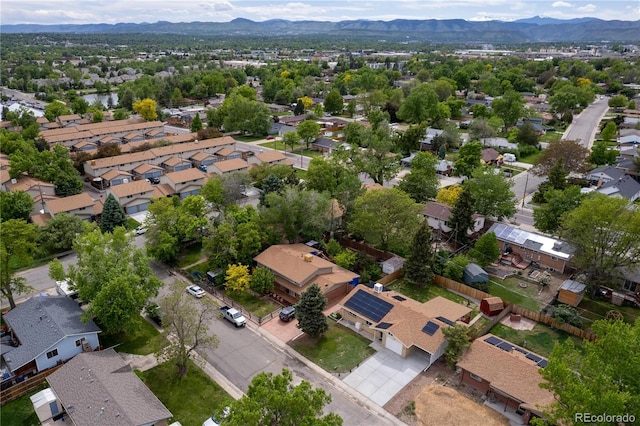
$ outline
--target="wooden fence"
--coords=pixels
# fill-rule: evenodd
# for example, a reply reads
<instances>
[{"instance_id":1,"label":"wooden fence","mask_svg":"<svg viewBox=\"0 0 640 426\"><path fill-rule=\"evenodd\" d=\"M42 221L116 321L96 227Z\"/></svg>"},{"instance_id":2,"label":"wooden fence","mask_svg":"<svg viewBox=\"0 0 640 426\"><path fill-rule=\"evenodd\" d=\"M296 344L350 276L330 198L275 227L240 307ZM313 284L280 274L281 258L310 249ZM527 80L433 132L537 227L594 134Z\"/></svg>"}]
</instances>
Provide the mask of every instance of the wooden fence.
<instances>
[{"instance_id":1,"label":"wooden fence","mask_svg":"<svg viewBox=\"0 0 640 426\"><path fill-rule=\"evenodd\" d=\"M3 405L20 397L46 384L45 378L54 372L64 364L61 364L39 373L0 392L0 405Z\"/></svg>"},{"instance_id":2,"label":"wooden fence","mask_svg":"<svg viewBox=\"0 0 640 426\"><path fill-rule=\"evenodd\" d=\"M377 249L365 243L356 241L345 237L336 237L340 244L344 247L348 247L353 249L359 251L363 252L370 256L374 257L378 261L385 261L395 256L394 254Z\"/></svg>"},{"instance_id":3,"label":"wooden fence","mask_svg":"<svg viewBox=\"0 0 640 426\"><path fill-rule=\"evenodd\" d=\"M518 305L512 305L512 312L534 321L543 323L553 328L569 333L582 339L586 339L592 341L596 341L596 335L590 331L584 330L566 323L560 322L554 318L539 312L532 311L524 308Z\"/></svg>"},{"instance_id":4,"label":"wooden fence","mask_svg":"<svg viewBox=\"0 0 640 426\"><path fill-rule=\"evenodd\" d=\"M483 328L478 331L474 337L475 338L481 337L486 334L499 322L507 315L511 313L514 305L508 304L499 314L492 318L490 322L486 324Z\"/></svg>"},{"instance_id":5,"label":"wooden fence","mask_svg":"<svg viewBox=\"0 0 640 426\"><path fill-rule=\"evenodd\" d=\"M438 286L449 289L467 296L480 301L485 298L490 297L494 297L490 294L482 291L458 282L445 277L439 275L435 275L434 281Z\"/></svg>"},{"instance_id":6,"label":"wooden fence","mask_svg":"<svg viewBox=\"0 0 640 426\"><path fill-rule=\"evenodd\" d=\"M382 277L375 282L385 285L389 284L394 281L400 278L404 275L404 270L405 269L401 268L392 273Z\"/></svg>"}]
</instances>

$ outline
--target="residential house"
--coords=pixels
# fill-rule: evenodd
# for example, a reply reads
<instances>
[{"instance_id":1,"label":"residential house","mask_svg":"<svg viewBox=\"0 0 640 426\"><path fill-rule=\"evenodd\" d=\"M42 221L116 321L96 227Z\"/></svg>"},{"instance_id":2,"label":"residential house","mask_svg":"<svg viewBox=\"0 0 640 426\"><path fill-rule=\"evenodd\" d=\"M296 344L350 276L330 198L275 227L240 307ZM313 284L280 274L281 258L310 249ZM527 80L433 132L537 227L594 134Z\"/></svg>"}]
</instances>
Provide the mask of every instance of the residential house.
<instances>
[{"instance_id":1,"label":"residential house","mask_svg":"<svg viewBox=\"0 0 640 426\"><path fill-rule=\"evenodd\" d=\"M104 186L99 189L104 189L110 186L114 186L127 183L133 181L133 174L128 172L112 169L107 172L100 177Z\"/></svg>"},{"instance_id":2,"label":"residential house","mask_svg":"<svg viewBox=\"0 0 640 426\"><path fill-rule=\"evenodd\" d=\"M198 168L201 170L206 172L208 166L219 160L216 155L204 152L199 152L189 157L194 167Z\"/></svg>"},{"instance_id":3,"label":"residential house","mask_svg":"<svg viewBox=\"0 0 640 426\"><path fill-rule=\"evenodd\" d=\"M44 181L25 175L20 176L18 179L10 179L8 175L8 168L7 166L6 173L7 182L5 182L3 190L11 192L18 191L23 191L30 195L34 203L33 209L30 215L32 217L36 215L43 214L45 209L45 202L59 198L55 194L55 185L49 182ZM4 170L0 172L4 179Z\"/></svg>"},{"instance_id":4,"label":"residential house","mask_svg":"<svg viewBox=\"0 0 640 426\"><path fill-rule=\"evenodd\" d=\"M543 408L554 402L555 398L552 392L538 386L544 381L540 373L540 368L546 367L547 360L536 354L491 334L487 334L475 340L463 357L457 364L460 373L460 382L473 391L486 397L485 405L495 404L500 410L522 415L522 424L529 424L529 420L534 416L542 417Z\"/></svg>"},{"instance_id":5,"label":"residential house","mask_svg":"<svg viewBox=\"0 0 640 426\"><path fill-rule=\"evenodd\" d=\"M394 291L386 291L381 284L376 284L373 289L360 284L339 303L342 308L340 310L343 320L369 336L372 340L377 341L384 347L400 355L404 358L417 351L423 352L429 360L428 367L442 356L447 344L442 328L468 321L471 309L439 296L424 303L416 301Z\"/></svg>"},{"instance_id":6,"label":"residential house","mask_svg":"<svg viewBox=\"0 0 640 426\"><path fill-rule=\"evenodd\" d=\"M235 150L233 146L228 146L218 150L215 154L217 161L230 160L238 158L243 158L243 152Z\"/></svg>"},{"instance_id":7,"label":"residential house","mask_svg":"<svg viewBox=\"0 0 640 426\"><path fill-rule=\"evenodd\" d=\"M142 134L135 132L131 132L127 134L123 136L122 135L121 142L124 144L138 142L145 141L145 137L144 134Z\"/></svg>"},{"instance_id":8,"label":"residential house","mask_svg":"<svg viewBox=\"0 0 640 426\"><path fill-rule=\"evenodd\" d=\"M285 125L294 127L294 131L295 131L295 127L300 123L306 120L306 114L301 114L299 115L285 116L279 117L279 122L285 124Z\"/></svg>"},{"instance_id":9,"label":"residential house","mask_svg":"<svg viewBox=\"0 0 640 426\"><path fill-rule=\"evenodd\" d=\"M144 180L141 180L110 187L106 191L113 195L123 208L126 214L130 215L139 212L146 211L151 201L156 195L153 187L150 182Z\"/></svg>"},{"instance_id":10,"label":"residential house","mask_svg":"<svg viewBox=\"0 0 640 426\"><path fill-rule=\"evenodd\" d=\"M623 171L624 173L633 177L640 182L640 146L636 146L620 150L620 156L616 160L616 169Z\"/></svg>"},{"instance_id":11,"label":"residential house","mask_svg":"<svg viewBox=\"0 0 640 426\"><path fill-rule=\"evenodd\" d=\"M338 143L334 140L323 137L319 137L314 140L311 145L311 149L317 151L325 153L330 153L335 148Z\"/></svg>"},{"instance_id":12,"label":"residential house","mask_svg":"<svg viewBox=\"0 0 640 426\"><path fill-rule=\"evenodd\" d=\"M518 145L514 143L509 142L506 138L496 137L491 138L483 138L480 140L484 147L491 147L503 149L510 149L514 150L518 149Z\"/></svg>"},{"instance_id":13,"label":"residential house","mask_svg":"<svg viewBox=\"0 0 640 426\"><path fill-rule=\"evenodd\" d=\"M189 160L178 157L170 157L163 161L160 165L165 171L167 173L175 172L187 169L192 168L192 164Z\"/></svg>"},{"instance_id":14,"label":"residential house","mask_svg":"<svg viewBox=\"0 0 640 426\"><path fill-rule=\"evenodd\" d=\"M277 132L278 136L282 138L286 133L291 132L296 132L296 127L286 124L281 122Z\"/></svg>"},{"instance_id":15,"label":"residential house","mask_svg":"<svg viewBox=\"0 0 640 426\"><path fill-rule=\"evenodd\" d=\"M8 328L8 338L3 338L2 351L2 363L1 367L3 375L14 379L23 376L30 376L55 366L72 358L82 352L96 350L99 346L98 335L101 331L92 320L83 321L84 312L75 300L65 296L37 296L29 299L15 308L3 314L4 320Z\"/></svg>"},{"instance_id":16,"label":"residential house","mask_svg":"<svg viewBox=\"0 0 640 426\"><path fill-rule=\"evenodd\" d=\"M275 286L274 291L279 297L292 304L298 301L301 293L305 291L311 284L316 283L330 302L335 301L345 296L359 281L359 276L323 258L317 250L304 244L285 244L283 245L272 245L254 258L258 265L270 269L275 276Z\"/></svg>"},{"instance_id":17,"label":"residential house","mask_svg":"<svg viewBox=\"0 0 640 426\"><path fill-rule=\"evenodd\" d=\"M162 167L145 163L138 166L132 170L132 174L135 180L145 179L158 178L163 175L165 170Z\"/></svg>"},{"instance_id":18,"label":"residential house","mask_svg":"<svg viewBox=\"0 0 640 426\"><path fill-rule=\"evenodd\" d=\"M76 125L81 123L82 119L81 115L75 114L71 114L69 115L61 115L57 117L57 121L63 126L71 126Z\"/></svg>"},{"instance_id":19,"label":"residential house","mask_svg":"<svg viewBox=\"0 0 640 426\"><path fill-rule=\"evenodd\" d=\"M609 196L613 196L622 197L634 203L640 196L640 184L629 175L625 175L617 180L612 180L601 185L596 191Z\"/></svg>"},{"instance_id":20,"label":"residential house","mask_svg":"<svg viewBox=\"0 0 640 426\"><path fill-rule=\"evenodd\" d=\"M95 202L88 193L84 192L82 193L62 198L52 199L45 201L44 213L49 213L52 217L59 213L64 212L68 214L76 216L87 221L94 221L97 215L94 208Z\"/></svg>"},{"instance_id":21,"label":"residential house","mask_svg":"<svg viewBox=\"0 0 640 426\"><path fill-rule=\"evenodd\" d=\"M612 166L604 166L592 170L587 174L586 179L592 183L590 184L599 186L605 183L616 180L620 179L624 176L624 172L621 171Z\"/></svg>"},{"instance_id":22,"label":"residential house","mask_svg":"<svg viewBox=\"0 0 640 426\"><path fill-rule=\"evenodd\" d=\"M220 175L227 174L239 171L248 171L249 165L246 161L240 158L235 158L235 159L219 161L213 164L208 167L208 171L211 173L215 173Z\"/></svg>"},{"instance_id":23,"label":"residential house","mask_svg":"<svg viewBox=\"0 0 640 426\"><path fill-rule=\"evenodd\" d=\"M490 166L498 165L502 164L503 160L503 156L499 152L492 148L486 148L481 151L481 163Z\"/></svg>"},{"instance_id":24,"label":"residential house","mask_svg":"<svg viewBox=\"0 0 640 426\"><path fill-rule=\"evenodd\" d=\"M519 268L524 269L532 263L544 268L562 273L568 269L573 250L566 242L540 234L523 230L513 226L500 223L495 223L489 228L488 232L493 232L501 246L502 256L501 262L511 264Z\"/></svg>"},{"instance_id":25,"label":"residential house","mask_svg":"<svg viewBox=\"0 0 640 426\"><path fill-rule=\"evenodd\" d=\"M422 214L431 228L439 232L449 233L453 230L449 225L449 220L451 217L451 211L452 207L442 203L434 202L426 202ZM485 217L477 214L473 214L474 223L472 229L467 230L467 235L472 235L483 229L485 225Z\"/></svg>"},{"instance_id":26,"label":"residential house","mask_svg":"<svg viewBox=\"0 0 640 426\"><path fill-rule=\"evenodd\" d=\"M431 151L433 139L438 136L442 135L445 132L442 130L429 127L426 130L424 138L420 140L420 150L427 151Z\"/></svg>"},{"instance_id":27,"label":"residential house","mask_svg":"<svg viewBox=\"0 0 640 426\"><path fill-rule=\"evenodd\" d=\"M97 151L98 147L98 143L94 142L90 142L85 140L86 141L81 141L75 144L71 147L71 151L74 152L92 152Z\"/></svg>"},{"instance_id":28,"label":"residential house","mask_svg":"<svg viewBox=\"0 0 640 426\"><path fill-rule=\"evenodd\" d=\"M71 425L113 426L117 425L138 426L167 426L172 414L132 370L131 368L113 348L101 351L80 354L46 378L62 408L63 419L70 420Z\"/></svg>"},{"instance_id":29,"label":"residential house","mask_svg":"<svg viewBox=\"0 0 640 426\"><path fill-rule=\"evenodd\" d=\"M271 165L282 164L291 164L291 161L287 158L285 154L279 151L275 150L263 151L265 152L256 153L255 155L248 158L248 163L251 165L267 164Z\"/></svg>"},{"instance_id":30,"label":"residential house","mask_svg":"<svg viewBox=\"0 0 640 426\"><path fill-rule=\"evenodd\" d=\"M196 168L187 169L166 174L160 178L161 183L167 185L172 189L173 193L177 195L181 198L185 198L191 195L198 195L200 192L206 181L206 175L200 170Z\"/></svg>"},{"instance_id":31,"label":"residential house","mask_svg":"<svg viewBox=\"0 0 640 426\"><path fill-rule=\"evenodd\" d=\"M266 104L266 105L269 110L271 114L276 114L283 113L291 109L288 105L284 105L269 103L270 104Z\"/></svg>"},{"instance_id":32,"label":"residential house","mask_svg":"<svg viewBox=\"0 0 640 426\"><path fill-rule=\"evenodd\" d=\"M628 135L619 137L618 139L618 143L619 147L626 146L635 146L640 145L640 135L638 134L630 134Z\"/></svg>"}]
</instances>

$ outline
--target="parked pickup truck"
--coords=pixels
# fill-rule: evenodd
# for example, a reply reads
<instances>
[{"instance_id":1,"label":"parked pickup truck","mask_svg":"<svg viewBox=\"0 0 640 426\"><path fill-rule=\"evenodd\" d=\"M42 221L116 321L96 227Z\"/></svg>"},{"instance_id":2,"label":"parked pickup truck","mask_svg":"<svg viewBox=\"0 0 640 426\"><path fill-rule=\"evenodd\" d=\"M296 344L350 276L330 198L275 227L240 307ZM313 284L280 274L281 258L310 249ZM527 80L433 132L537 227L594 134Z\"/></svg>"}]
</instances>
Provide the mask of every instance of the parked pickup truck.
<instances>
[{"instance_id":1,"label":"parked pickup truck","mask_svg":"<svg viewBox=\"0 0 640 426\"><path fill-rule=\"evenodd\" d=\"M236 327L246 326L246 319L237 309L227 306L223 306L220 310L224 318L231 322Z\"/></svg>"}]
</instances>

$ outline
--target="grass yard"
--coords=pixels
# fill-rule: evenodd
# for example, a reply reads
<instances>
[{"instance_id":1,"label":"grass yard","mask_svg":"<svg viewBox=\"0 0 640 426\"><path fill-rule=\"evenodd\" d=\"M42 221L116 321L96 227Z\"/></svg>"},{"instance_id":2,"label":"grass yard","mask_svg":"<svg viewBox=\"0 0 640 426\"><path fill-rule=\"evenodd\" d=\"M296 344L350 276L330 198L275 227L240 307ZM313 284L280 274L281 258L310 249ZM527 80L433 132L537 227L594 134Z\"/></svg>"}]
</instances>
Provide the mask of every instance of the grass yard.
<instances>
[{"instance_id":1,"label":"grass yard","mask_svg":"<svg viewBox=\"0 0 640 426\"><path fill-rule=\"evenodd\" d=\"M611 311L619 311L623 316L625 322L632 324L635 322L640 315L640 310L629 306L617 306L602 300L592 300L585 296L577 308L581 316L582 317L590 322L606 318L607 313Z\"/></svg>"},{"instance_id":2,"label":"grass yard","mask_svg":"<svg viewBox=\"0 0 640 426\"><path fill-rule=\"evenodd\" d=\"M309 359L329 372L339 373L348 372L374 353L376 351L370 347L371 341L342 325L329 320L329 330L317 340L305 335L293 341L291 345L294 349Z\"/></svg>"},{"instance_id":3,"label":"grass yard","mask_svg":"<svg viewBox=\"0 0 640 426\"><path fill-rule=\"evenodd\" d=\"M528 156L518 158L518 161L523 163L532 164L536 164L536 163L541 156L542 155L542 151L538 151Z\"/></svg>"},{"instance_id":4,"label":"grass yard","mask_svg":"<svg viewBox=\"0 0 640 426\"><path fill-rule=\"evenodd\" d=\"M540 355L548 358L556 342L563 342L568 338L572 338L576 346L580 346L582 342L579 338L559 330L555 330L543 324L538 323L532 330L516 330L498 323L490 332L495 335Z\"/></svg>"},{"instance_id":5,"label":"grass yard","mask_svg":"<svg viewBox=\"0 0 640 426\"><path fill-rule=\"evenodd\" d=\"M540 303L534 298L537 296L539 288L537 284L526 282L513 277L510 277L501 281L493 277L489 281L489 293L502 299L521 306L532 311L540 311ZM522 288L518 285L521 281L528 285L526 288Z\"/></svg>"},{"instance_id":6,"label":"grass yard","mask_svg":"<svg viewBox=\"0 0 640 426\"><path fill-rule=\"evenodd\" d=\"M237 292L225 291L225 294L249 311L259 317L263 317L279 308L280 306L276 304L269 299L263 299L249 292Z\"/></svg>"},{"instance_id":7,"label":"grass yard","mask_svg":"<svg viewBox=\"0 0 640 426\"><path fill-rule=\"evenodd\" d=\"M0 413L0 423L3 426L26 426L39 425L40 423L31 403L30 397L40 391L47 387L44 383L42 387L2 406Z\"/></svg>"},{"instance_id":8,"label":"grass yard","mask_svg":"<svg viewBox=\"0 0 640 426\"><path fill-rule=\"evenodd\" d=\"M563 132L547 132L541 137L540 142L556 142L562 139Z\"/></svg>"},{"instance_id":9,"label":"grass yard","mask_svg":"<svg viewBox=\"0 0 640 426\"><path fill-rule=\"evenodd\" d=\"M146 355L156 352L160 349L168 344L166 338L151 324L146 319L141 316L136 316L131 322L131 331L125 333L121 333L109 335L105 334L100 336L100 341L103 347L107 348L115 345L119 345L114 349L119 352L142 355Z\"/></svg>"},{"instance_id":10,"label":"grass yard","mask_svg":"<svg viewBox=\"0 0 640 426\"><path fill-rule=\"evenodd\" d=\"M199 261L202 257L202 242L198 242L189 245L185 247L179 257L178 262L178 267L183 268L191 265Z\"/></svg>"},{"instance_id":11,"label":"grass yard","mask_svg":"<svg viewBox=\"0 0 640 426\"><path fill-rule=\"evenodd\" d=\"M237 135L233 136L233 138L238 141L243 142L252 142L264 139L264 137L263 136L243 135Z\"/></svg>"},{"instance_id":12,"label":"grass yard","mask_svg":"<svg viewBox=\"0 0 640 426\"><path fill-rule=\"evenodd\" d=\"M257 144L260 146L278 150L282 150L284 146L284 144L282 141L272 140L271 141L263 143Z\"/></svg>"},{"instance_id":13,"label":"grass yard","mask_svg":"<svg viewBox=\"0 0 640 426\"><path fill-rule=\"evenodd\" d=\"M457 303L464 304L467 300L467 299L435 284L430 284L424 288L420 288L413 285L407 280L402 278L390 283L387 287L410 298L420 302L425 302L439 296L443 297Z\"/></svg>"},{"instance_id":14,"label":"grass yard","mask_svg":"<svg viewBox=\"0 0 640 426\"><path fill-rule=\"evenodd\" d=\"M139 225L140 227L141 223L130 217L128 218L127 219L126 226L127 230L135 230Z\"/></svg>"},{"instance_id":15,"label":"grass yard","mask_svg":"<svg viewBox=\"0 0 640 426\"><path fill-rule=\"evenodd\" d=\"M201 426L204 421L214 413L219 413L233 401L232 397L228 394L216 383L209 378L200 368L190 361L189 370L186 376L180 379L176 376L176 366L171 363L164 363L144 372L136 372L150 389L171 412L174 417L171 421L179 421L182 426Z\"/></svg>"}]
</instances>

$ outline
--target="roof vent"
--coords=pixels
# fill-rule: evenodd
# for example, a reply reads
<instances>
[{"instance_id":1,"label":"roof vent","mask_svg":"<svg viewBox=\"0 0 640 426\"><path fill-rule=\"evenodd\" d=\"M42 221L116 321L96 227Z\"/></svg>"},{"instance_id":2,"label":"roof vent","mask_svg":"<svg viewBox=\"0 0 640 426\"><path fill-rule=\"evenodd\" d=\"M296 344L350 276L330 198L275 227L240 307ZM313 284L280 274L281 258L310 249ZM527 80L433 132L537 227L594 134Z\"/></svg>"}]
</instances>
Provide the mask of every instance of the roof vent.
<instances>
[{"instance_id":1,"label":"roof vent","mask_svg":"<svg viewBox=\"0 0 640 426\"><path fill-rule=\"evenodd\" d=\"M313 255L308 253L304 254L303 258L305 262L312 262L313 258Z\"/></svg>"}]
</instances>

